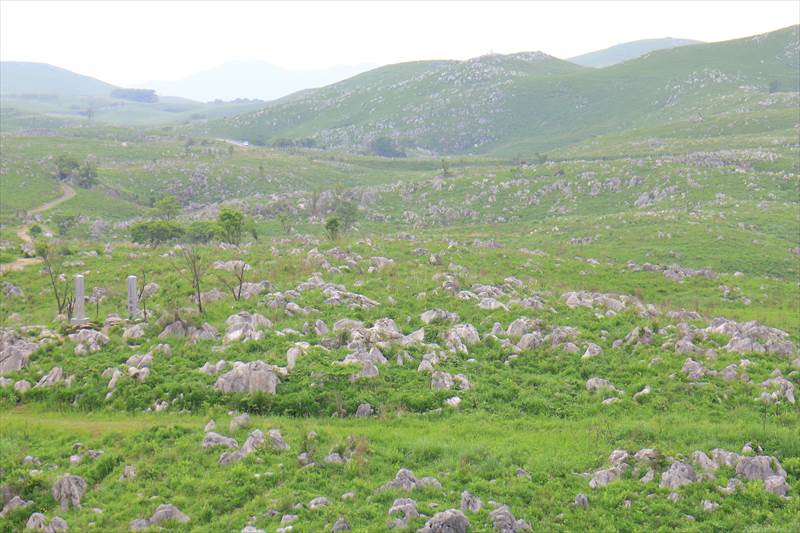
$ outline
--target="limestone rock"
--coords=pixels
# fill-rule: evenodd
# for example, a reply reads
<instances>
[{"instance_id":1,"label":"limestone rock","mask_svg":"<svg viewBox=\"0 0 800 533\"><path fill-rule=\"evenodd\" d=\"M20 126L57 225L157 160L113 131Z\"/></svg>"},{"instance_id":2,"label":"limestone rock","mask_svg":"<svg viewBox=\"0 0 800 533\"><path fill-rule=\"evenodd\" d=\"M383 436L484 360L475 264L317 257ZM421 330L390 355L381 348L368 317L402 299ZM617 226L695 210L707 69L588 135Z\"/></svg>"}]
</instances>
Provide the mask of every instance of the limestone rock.
<instances>
[{"instance_id":1,"label":"limestone rock","mask_svg":"<svg viewBox=\"0 0 800 533\"><path fill-rule=\"evenodd\" d=\"M4 517L10 512L15 509L19 508L23 508L33 504L33 501L27 501L18 496L14 496L5 504L3 508L0 512L0 517Z\"/></svg>"},{"instance_id":2,"label":"limestone rock","mask_svg":"<svg viewBox=\"0 0 800 533\"><path fill-rule=\"evenodd\" d=\"M350 525L347 520L341 517L336 520L331 530L331 533L339 533L345 531L351 531Z\"/></svg>"},{"instance_id":3,"label":"limestone rock","mask_svg":"<svg viewBox=\"0 0 800 533\"><path fill-rule=\"evenodd\" d=\"M779 496L786 496L790 488L785 478L781 476L777 475L767 477L764 481L764 489L769 492L770 492Z\"/></svg>"},{"instance_id":4,"label":"limestone rock","mask_svg":"<svg viewBox=\"0 0 800 533\"><path fill-rule=\"evenodd\" d=\"M677 461L672 463L672 464L668 470L662 474L660 485L663 488L675 489L687 484L693 483L696 479L694 470L689 464Z\"/></svg>"},{"instance_id":5,"label":"limestone rock","mask_svg":"<svg viewBox=\"0 0 800 533\"><path fill-rule=\"evenodd\" d=\"M164 522L171 521L182 523L190 522L190 518L179 510L178 508L171 504L161 504L149 519L139 519L134 521L129 525L129 529L133 531L142 530L155 525L159 525Z\"/></svg>"},{"instance_id":6,"label":"limestone rock","mask_svg":"<svg viewBox=\"0 0 800 533\"><path fill-rule=\"evenodd\" d=\"M49 372L38 381L34 388L47 387L55 385L64 382L64 373L62 368L58 367L53 367Z\"/></svg>"},{"instance_id":7,"label":"limestone rock","mask_svg":"<svg viewBox=\"0 0 800 533\"><path fill-rule=\"evenodd\" d=\"M356 417L369 417L373 415L373 410L372 406L368 403L363 403L359 405L355 414Z\"/></svg>"},{"instance_id":8,"label":"limestone rock","mask_svg":"<svg viewBox=\"0 0 800 533\"><path fill-rule=\"evenodd\" d=\"M268 437L273 448L277 450L285 450L289 449L289 445L285 441L282 436L280 430L276 429L270 429L268 432Z\"/></svg>"},{"instance_id":9,"label":"limestone rock","mask_svg":"<svg viewBox=\"0 0 800 533\"><path fill-rule=\"evenodd\" d=\"M230 421L229 426L229 430L232 434L240 429L248 427L250 424L250 417L248 413L243 413L243 414L236 416Z\"/></svg>"},{"instance_id":10,"label":"limestone rock","mask_svg":"<svg viewBox=\"0 0 800 533\"><path fill-rule=\"evenodd\" d=\"M492 523L494 530L499 533L515 533L521 531L528 531L532 529L529 524L523 520L516 519L510 510L507 505L502 505L489 513L489 517Z\"/></svg>"},{"instance_id":11,"label":"limestone rock","mask_svg":"<svg viewBox=\"0 0 800 533\"><path fill-rule=\"evenodd\" d=\"M78 476L70 474L64 474L54 484L52 488L52 494L54 498L60 505L62 509L66 511L71 505L80 508L81 500L86 490L87 486L86 482Z\"/></svg>"},{"instance_id":12,"label":"limestone rock","mask_svg":"<svg viewBox=\"0 0 800 533\"><path fill-rule=\"evenodd\" d=\"M435 478L429 477L418 479L415 477L413 472L404 468L398 471L394 479L383 485L382 489L385 490L396 489L408 492L421 487L429 486L441 489L441 484Z\"/></svg>"},{"instance_id":13,"label":"limestone rock","mask_svg":"<svg viewBox=\"0 0 800 533\"><path fill-rule=\"evenodd\" d=\"M442 512L436 513L432 518L428 520L423 528L419 529L417 533L467 533L470 524L466 516L459 510L449 509Z\"/></svg>"},{"instance_id":14,"label":"limestone rock","mask_svg":"<svg viewBox=\"0 0 800 533\"><path fill-rule=\"evenodd\" d=\"M401 498L395 500L388 512L389 517L394 519L390 527L403 528L407 528L411 520L420 516L417 509L417 504L413 499L407 498ZM395 515L401 515L396 517Z\"/></svg>"},{"instance_id":15,"label":"limestone rock","mask_svg":"<svg viewBox=\"0 0 800 533\"><path fill-rule=\"evenodd\" d=\"M98 331L90 329L82 329L77 332L68 336L69 340L76 344L75 349L75 355L83 355L96 352L109 342L109 338L104 334Z\"/></svg>"},{"instance_id":16,"label":"limestone rock","mask_svg":"<svg viewBox=\"0 0 800 533\"><path fill-rule=\"evenodd\" d=\"M258 391L262 391L268 394L276 394L276 390L279 380L274 371L274 367L262 361L248 362L250 363L235 362L233 369L219 377L213 387L223 392L228 393L248 392L251 393Z\"/></svg>"},{"instance_id":17,"label":"limestone rock","mask_svg":"<svg viewBox=\"0 0 800 533\"><path fill-rule=\"evenodd\" d=\"M124 330L122 336L124 340L133 339L138 339L144 337L145 333L144 325L140 324L134 324Z\"/></svg>"},{"instance_id":18,"label":"limestone rock","mask_svg":"<svg viewBox=\"0 0 800 533\"><path fill-rule=\"evenodd\" d=\"M482 508L483 504L480 498L471 494L471 493L467 491L462 491L461 498L460 507L462 511L477 512Z\"/></svg>"},{"instance_id":19,"label":"limestone rock","mask_svg":"<svg viewBox=\"0 0 800 533\"><path fill-rule=\"evenodd\" d=\"M39 348L38 344L23 337L12 329L6 328L0 328L0 375L21 370L27 366L30 356Z\"/></svg>"},{"instance_id":20,"label":"limestone rock","mask_svg":"<svg viewBox=\"0 0 800 533\"><path fill-rule=\"evenodd\" d=\"M226 437L218 434L214 432L207 432L203 440L202 445L203 448L206 448L218 446L222 446L228 448L234 448L238 447L238 442L234 439L230 437Z\"/></svg>"}]
</instances>

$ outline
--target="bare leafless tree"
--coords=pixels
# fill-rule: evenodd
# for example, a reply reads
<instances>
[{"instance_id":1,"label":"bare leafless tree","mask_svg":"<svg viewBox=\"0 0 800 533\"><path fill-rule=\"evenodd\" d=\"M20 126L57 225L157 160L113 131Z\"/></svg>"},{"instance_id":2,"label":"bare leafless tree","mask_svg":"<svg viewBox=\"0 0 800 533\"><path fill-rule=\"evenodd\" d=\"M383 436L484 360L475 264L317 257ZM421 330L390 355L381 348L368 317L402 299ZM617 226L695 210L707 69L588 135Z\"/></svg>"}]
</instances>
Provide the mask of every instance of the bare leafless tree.
<instances>
[{"instance_id":1,"label":"bare leafless tree","mask_svg":"<svg viewBox=\"0 0 800 533\"><path fill-rule=\"evenodd\" d=\"M227 273L218 273L217 277L231 292L236 302L241 300L242 289L246 276L246 272L250 267L242 260L238 260L232 267L229 272L232 276L225 275Z\"/></svg>"},{"instance_id":2,"label":"bare leafless tree","mask_svg":"<svg viewBox=\"0 0 800 533\"><path fill-rule=\"evenodd\" d=\"M48 275L54 298L57 306L58 314L62 314L66 312L68 319L72 319L72 314L74 307L74 296L72 284L64 272L64 255L58 250L54 244L44 241L36 243L36 253L42 260L45 266L44 270Z\"/></svg>"},{"instance_id":3,"label":"bare leafless tree","mask_svg":"<svg viewBox=\"0 0 800 533\"><path fill-rule=\"evenodd\" d=\"M137 299L141 303L143 316L145 323L147 320L147 302L149 295L145 291L147 284L146 270L142 269L140 276L141 282L138 290Z\"/></svg>"},{"instance_id":4,"label":"bare leafless tree","mask_svg":"<svg viewBox=\"0 0 800 533\"><path fill-rule=\"evenodd\" d=\"M201 283L209 267L209 263L200 251L199 247L190 245L181 247L176 255L186 270L185 277L190 280L200 314L204 313L201 294ZM183 273L183 268L178 270Z\"/></svg>"}]
</instances>

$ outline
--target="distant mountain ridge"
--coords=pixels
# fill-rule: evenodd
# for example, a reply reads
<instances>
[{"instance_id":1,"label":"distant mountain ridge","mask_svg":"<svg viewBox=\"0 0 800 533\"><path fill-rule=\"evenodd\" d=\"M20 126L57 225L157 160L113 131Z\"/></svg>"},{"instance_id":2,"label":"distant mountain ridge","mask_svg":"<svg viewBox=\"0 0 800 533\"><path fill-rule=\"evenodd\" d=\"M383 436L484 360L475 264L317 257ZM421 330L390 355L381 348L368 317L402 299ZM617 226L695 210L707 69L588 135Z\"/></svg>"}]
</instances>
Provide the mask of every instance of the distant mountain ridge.
<instances>
[{"instance_id":1,"label":"distant mountain ridge","mask_svg":"<svg viewBox=\"0 0 800 533\"><path fill-rule=\"evenodd\" d=\"M262 101L244 101L220 104L205 104L177 97L155 95L151 90L123 88L55 66L43 63L10 61L0 63L0 92L3 119L0 123L0 130L38 128L40 124L48 124L48 127L73 126L89 120L124 126L173 123L192 121L203 121L259 109L266 104Z\"/></svg>"},{"instance_id":2,"label":"distant mountain ridge","mask_svg":"<svg viewBox=\"0 0 800 533\"><path fill-rule=\"evenodd\" d=\"M591 52L567 59L576 64L588 67L601 68L613 65L637 58L654 51L702 43L701 41L686 39L678 39L668 37L657 39L647 39L618 44L608 48Z\"/></svg>"},{"instance_id":3,"label":"distant mountain ridge","mask_svg":"<svg viewBox=\"0 0 800 533\"><path fill-rule=\"evenodd\" d=\"M3 96L14 95L43 95L84 96L107 96L117 87L92 77L79 74L68 70L44 63L8 61L0 62L0 92Z\"/></svg>"},{"instance_id":4,"label":"distant mountain ridge","mask_svg":"<svg viewBox=\"0 0 800 533\"><path fill-rule=\"evenodd\" d=\"M267 100L274 100L301 90L325 86L346 79L375 67L375 65L338 66L324 69L304 70L287 69L263 61L229 62L175 81L150 81L140 86L155 89L158 93L183 97L198 101L229 100L244 98Z\"/></svg>"}]
</instances>

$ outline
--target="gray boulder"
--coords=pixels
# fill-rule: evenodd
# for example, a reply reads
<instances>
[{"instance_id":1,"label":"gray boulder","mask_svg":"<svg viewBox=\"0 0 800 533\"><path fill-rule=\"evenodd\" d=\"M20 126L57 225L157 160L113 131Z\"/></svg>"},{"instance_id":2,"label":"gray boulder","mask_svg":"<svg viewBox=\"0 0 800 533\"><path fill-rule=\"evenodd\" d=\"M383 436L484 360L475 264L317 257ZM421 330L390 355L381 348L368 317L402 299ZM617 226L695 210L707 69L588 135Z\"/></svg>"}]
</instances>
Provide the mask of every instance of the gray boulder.
<instances>
[{"instance_id":1,"label":"gray boulder","mask_svg":"<svg viewBox=\"0 0 800 533\"><path fill-rule=\"evenodd\" d=\"M10 512L18 508L23 508L33 504L33 501L27 501L18 496L13 496L4 506L0 513L0 517L4 517Z\"/></svg>"},{"instance_id":2,"label":"gray boulder","mask_svg":"<svg viewBox=\"0 0 800 533\"><path fill-rule=\"evenodd\" d=\"M214 387L218 390L227 393L250 392L262 391L270 394L276 394L276 390L279 380L274 371L274 367L262 361L248 362L250 363L235 362L233 369L219 377L215 383Z\"/></svg>"},{"instance_id":3,"label":"gray boulder","mask_svg":"<svg viewBox=\"0 0 800 533\"><path fill-rule=\"evenodd\" d=\"M689 465L683 462L675 461L667 471L662 474L660 485L663 488L676 489L682 486L696 481L696 476L693 468Z\"/></svg>"},{"instance_id":4,"label":"gray boulder","mask_svg":"<svg viewBox=\"0 0 800 533\"><path fill-rule=\"evenodd\" d=\"M223 465L229 464L240 461L252 453L263 445L266 439L260 430L254 430L248 437L240 449L232 452L224 452L221 456L218 462Z\"/></svg>"},{"instance_id":5,"label":"gray boulder","mask_svg":"<svg viewBox=\"0 0 800 533\"><path fill-rule=\"evenodd\" d=\"M394 519L390 526L390 527L403 528L407 528L411 520L420 516L418 511L416 502L412 499L408 498L401 498L395 500L388 512L389 517Z\"/></svg>"},{"instance_id":6,"label":"gray boulder","mask_svg":"<svg viewBox=\"0 0 800 533\"><path fill-rule=\"evenodd\" d=\"M238 442L234 439L230 437L226 437L218 434L214 432L207 432L203 440L202 445L203 448L207 448L211 447L222 446L228 448L234 448L238 447Z\"/></svg>"},{"instance_id":7,"label":"gray boulder","mask_svg":"<svg viewBox=\"0 0 800 533\"><path fill-rule=\"evenodd\" d=\"M281 434L280 430L276 429L270 429L268 432L268 437L270 441L271 446L276 450L288 450L290 447L285 441Z\"/></svg>"},{"instance_id":8,"label":"gray boulder","mask_svg":"<svg viewBox=\"0 0 800 533\"><path fill-rule=\"evenodd\" d=\"M19 371L27 366L30 356L38 349L39 345L23 337L13 330L8 328L0 328L0 375L7 373Z\"/></svg>"},{"instance_id":9,"label":"gray boulder","mask_svg":"<svg viewBox=\"0 0 800 533\"><path fill-rule=\"evenodd\" d=\"M229 425L229 431L233 433L242 428L247 428L250 424L250 416L246 413L242 414L234 417L231 421Z\"/></svg>"},{"instance_id":10,"label":"gray boulder","mask_svg":"<svg viewBox=\"0 0 800 533\"><path fill-rule=\"evenodd\" d=\"M430 519L426 522L425 526L417 531L417 533L467 533L470 524L466 516L459 510L453 509L449 509L442 512L437 513Z\"/></svg>"},{"instance_id":11,"label":"gray boulder","mask_svg":"<svg viewBox=\"0 0 800 533\"><path fill-rule=\"evenodd\" d=\"M369 417L373 415L373 410L372 406L368 403L363 403L358 406L355 415L357 417Z\"/></svg>"},{"instance_id":12,"label":"gray boulder","mask_svg":"<svg viewBox=\"0 0 800 533\"><path fill-rule=\"evenodd\" d=\"M90 329L82 329L77 332L68 336L69 340L76 344L74 351L75 355L83 355L96 352L109 342L108 336L98 331Z\"/></svg>"},{"instance_id":13,"label":"gray boulder","mask_svg":"<svg viewBox=\"0 0 800 533\"><path fill-rule=\"evenodd\" d=\"M179 510L178 508L171 504L161 504L149 519L139 519L134 521L129 525L129 529L133 531L142 530L152 526L159 525L164 522L172 521L182 523L190 522L190 518Z\"/></svg>"},{"instance_id":14,"label":"gray boulder","mask_svg":"<svg viewBox=\"0 0 800 533\"><path fill-rule=\"evenodd\" d=\"M330 533L338 533L344 531L351 531L350 525L345 518L341 517L334 523Z\"/></svg>"},{"instance_id":15,"label":"gray boulder","mask_svg":"<svg viewBox=\"0 0 800 533\"><path fill-rule=\"evenodd\" d=\"M467 491L462 491L461 498L460 507L462 511L477 512L481 510L483 504L480 498L471 494L471 493Z\"/></svg>"},{"instance_id":16,"label":"gray boulder","mask_svg":"<svg viewBox=\"0 0 800 533\"><path fill-rule=\"evenodd\" d=\"M78 476L70 474L64 474L54 484L52 488L52 494L54 498L60 505L62 509L66 511L71 506L80 508L81 499L85 493L87 486L86 482Z\"/></svg>"},{"instance_id":17,"label":"gray boulder","mask_svg":"<svg viewBox=\"0 0 800 533\"><path fill-rule=\"evenodd\" d=\"M770 492L779 496L786 496L790 488L785 478L777 475L767 477L764 481L764 489L769 492Z\"/></svg>"},{"instance_id":18,"label":"gray boulder","mask_svg":"<svg viewBox=\"0 0 800 533\"><path fill-rule=\"evenodd\" d=\"M773 459L768 456L761 455L752 457L741 457L736 467L736 474L750 480L765 480L770 477L775 476L785 477L785 473L775 459L775 469L773 469Z\"/></svg>"}]
</instances>

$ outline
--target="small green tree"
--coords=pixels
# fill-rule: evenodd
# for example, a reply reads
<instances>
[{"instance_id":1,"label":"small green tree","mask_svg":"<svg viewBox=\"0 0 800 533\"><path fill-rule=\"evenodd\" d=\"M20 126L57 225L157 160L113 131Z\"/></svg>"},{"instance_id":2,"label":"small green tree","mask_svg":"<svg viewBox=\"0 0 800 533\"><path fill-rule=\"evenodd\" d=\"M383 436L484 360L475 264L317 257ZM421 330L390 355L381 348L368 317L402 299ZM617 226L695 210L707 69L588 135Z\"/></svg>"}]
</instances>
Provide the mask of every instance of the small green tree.
<instances>
[{"instance_id":1,"label":"small green tree","mask_svg":"<svg viewBox=\"0 0 800 533\"><path fill-rule=\"evenodd\" d=\"M340 224L339 220L335 217L330 217L326 222L324 226L325 233L328 239L334 241L338 238L340 230Z\"/></svg>"},{"instance_id":2,"label":"small green tree","mask_svg":"<svg viewBox=\"0 0 800 533\"><path fill-rule=\"evenodd\" d=\"M221 236L223 241L237 246L241 243L243 232L245 228L245 218L242 212L236 209L230 208L221 208L218 218L218 224L220 228Z\"/></svg>"},{"instance_id":3,"label":"small green tree","mask_svg":"<svg viewBox=\"0 0 800 533\"><path fill-rule=\"evenodd\" d=\"M206 244L214 240L219 232L219 225L214 221L194 221L189 226L187 232L187 239L193 243L197 243Z\"/></svg>"},{"instance_id":4,"label":"small green tree","mask_svg":"<svg viewBox=\"0 0 800 533\"><path fill-rule=\"evenodd\" d=\"M292 229L292 218L289 212L285 211L281 211L277 216L279 222L284 233L290 234Z\"/></svg>"},{"instance_id":5,"label":"small green tree","mask_svg":"<svg viewBox=\"0 0 800 533\"><path fill-rule=\"evenodd\" d=\"M94 187L97 183L98 174L96 165L89 161L87 161L79 167L78 174L77 185L82 188L87 189Z\"/></svg>"},{"instance_id":6,"label":"small green tree","mask_svg":"<svg viewBox=\"0 0 800 533\"><path fill-rule=\"evenodd\" d=\"M131 226L131 240L136 243L152 245L154 246L169 241L179 239L185 234L185 230L176 223L169 221L156 220L138 223Z\"/></svg>"},{"instance_id":7,"label":"small green tree","mask_svg":"<svg viewBox=\"0 0 800 533\"><path fill-rule=\"evenodd\" d=\"M35 224L35 225L31 226L29 230L30 235L34 238L37 238L42 235L42 230L41 226Z\"/></svg>"},{"instance_id":8,"label":"small green tree","mask_svg":"<svg viewBox=\"0 0 800 533\"><path fill-rule=\"evenodd\" d=\"M74 158L68 155L62 154L55 158L55 177L60 180L65 180L72 176L80 167L80 163Z\"/></svg>"},{"instance_id":9,"label":"small green tree","mask_svg":"<svg viewBox=\"0 0 800 533\"><path fill-rule=\"evenodd\" d=\"M59 235L62 236L66 235L72 227L76 224L77 220L77 216L71 215L62 215L54 215L52 218L53 223L55 224Z\"/></svg>"},{"instance_id":10,"label":"small green tree","mask_svg":"<svg viewBox=\"0 0 800 533\"><path fill-rule=\"evenodd\" d=\"M180 212L181 206L177 199L174 195L167 195L156 201L155 208L159 217L165 220L173 220Z\"/></svg>"},{"instance_id":11,"label":"small green tree","mask_svg":"<svg viewBox=\"0 0 800 533\"><path fill-rule=\"evenodd\" d=\"M381 157L390 157L394 158L399 157L406 157L405 152L400 149L394 139L387 137L379 137L369 142L369 148L372 153Z\"/></svg>"},{"instance_id":12,"label":"small green tree","mask_svg":"<svg viewBox=\"0 0 800 533\"><path fill-rule=\"evenodd\" d=\"M336 204L335 215L339 222L339 228L341 232L348 232L354 228L358 218L358 207L354 201L340 198Z\"/></svg>"},{"instance_id":13,"label":"small green tree","mask_svg":"<svg viewBox=\"0 0 800 533\"><path fill-rule=\"evenodd\" d=\"M441 161L442 169L442 173L443 177L450 177L451 175L448 161L446 159L442 159Z\"/></svg>"},{"instance_id":14,"label":"small green tree","mask_svg":"<svg viewBox=\"0 0 800 533\"><path fill-rule=\"evenodd\" d=\"M258 241L258 229L256 225L254 220L251 218L246 220L245 227L246 231L252 236L253 240Z\"/></svg>"}]
</instances>

